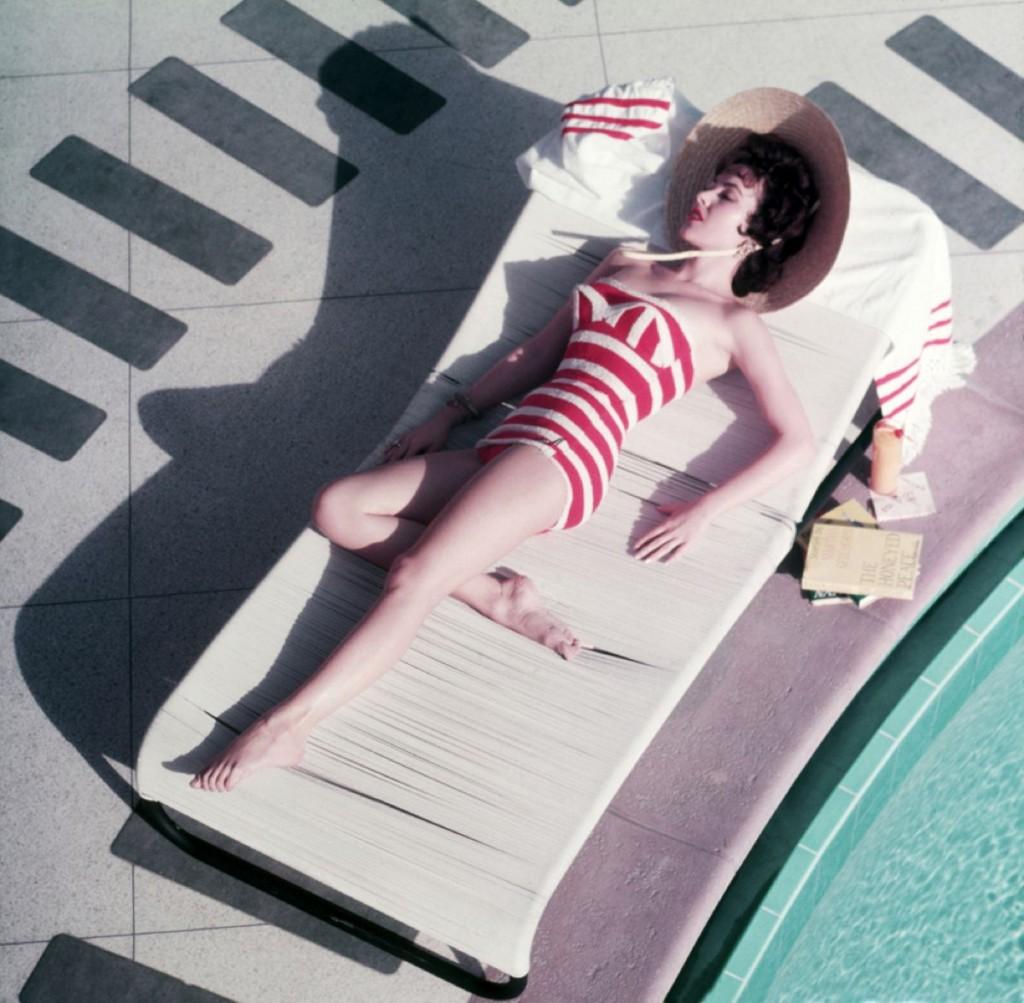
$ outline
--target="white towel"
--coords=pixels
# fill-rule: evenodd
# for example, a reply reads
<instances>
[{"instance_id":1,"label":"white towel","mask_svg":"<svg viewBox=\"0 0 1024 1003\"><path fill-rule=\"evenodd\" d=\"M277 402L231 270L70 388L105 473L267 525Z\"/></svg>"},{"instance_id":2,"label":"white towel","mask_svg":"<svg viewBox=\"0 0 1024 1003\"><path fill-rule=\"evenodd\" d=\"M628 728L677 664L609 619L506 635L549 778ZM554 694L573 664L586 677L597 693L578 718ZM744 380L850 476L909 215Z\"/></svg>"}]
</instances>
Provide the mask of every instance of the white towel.
<instances>
[{"instance_id":1,"label":"white towel","mask_svg":"<svg viewBox=\"0 0 1024 1003\"><path fill-rule=\"evenodd\" d=\"M910 192L880 179L851 162L851 212L847 231L835 267L808 299L884 331L892 345L876 372L875 383L883 416L904 430L903 461L908 464L920 454L930 428L931 403L940 392L963 385L963 375L974 369L975 359L971 346L953 343L950 263L944 227L932 210ZM517 168L527 186L577 211L662 247L667 246L663 215L665 191L675 154L702 113L679 93L671 77L615 85L567 104L559 125L517 159Z\"/></svg>"}]
</instances>

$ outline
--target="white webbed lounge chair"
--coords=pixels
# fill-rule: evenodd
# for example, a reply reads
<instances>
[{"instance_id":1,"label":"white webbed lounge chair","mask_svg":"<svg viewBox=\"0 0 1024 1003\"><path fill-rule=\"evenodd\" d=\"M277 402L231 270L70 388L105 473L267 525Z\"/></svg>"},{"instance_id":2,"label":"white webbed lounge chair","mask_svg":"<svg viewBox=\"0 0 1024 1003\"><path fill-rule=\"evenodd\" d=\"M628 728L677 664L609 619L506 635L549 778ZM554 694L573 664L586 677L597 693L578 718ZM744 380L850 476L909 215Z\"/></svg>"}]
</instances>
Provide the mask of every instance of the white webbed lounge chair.
<instances>
[{"instance_id":1,"label":"white webbed lounge chair","mask_svg":"<svg viewBox=\"0 0 1024 1003\"><path fill-rule=\"evenodd\" d=\"M671 564L642 564L628 554L628 543L659 515L651 503L696 496L754 458L772 435L744 379L734 372L694 391L633 431L603 506L583 528L530 539L508 558L507 565L534 578L550 606L591 646L572 662L496 625L450 598L431 615L401 663L314 731L302 767L258 773L227 796L190 789L190 773L310 674L373 601L384 573L306 529L230 620L159 711L142 743L137 773L142 815L197 856L468 990L494 998L512 998L525 988L534 931L557 884L636 761L724 635L791 547L797 525L847 437L888 341L880 332L806 301L765 317L818 437L816 460L784 484L723 516L693 550ZM533 194L446 353L395 429L404 430L426 417L460 383L468 383L511 347L539 329L620 236L613 229ZM511 977L501 982L472 973L436 952L194 838L167 815L163 805ZM470 445L501 413L457 430L456 445Z\"/></svg>"}]
</instances>

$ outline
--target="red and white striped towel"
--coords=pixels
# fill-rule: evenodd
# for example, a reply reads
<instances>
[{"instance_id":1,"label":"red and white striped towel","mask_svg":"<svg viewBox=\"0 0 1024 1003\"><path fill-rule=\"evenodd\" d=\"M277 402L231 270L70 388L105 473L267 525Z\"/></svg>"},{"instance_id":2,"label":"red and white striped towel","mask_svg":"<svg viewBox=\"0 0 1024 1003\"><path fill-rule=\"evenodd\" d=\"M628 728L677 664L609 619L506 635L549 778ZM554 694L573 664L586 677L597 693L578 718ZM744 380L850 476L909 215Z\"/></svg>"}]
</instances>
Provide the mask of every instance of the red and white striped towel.
<instances>
[{"instance_id":1,"label":"red and white striped towel","mask_svg":"<svg viewBox=\"0 0 1024 1003\"><path fill-rule=\"evenodd\" d=\"M672 107L671 98L592 96L580 98L566 105L561 121L561 134L563 138L573 135L583 136L595 134L614 141L626 141L649 137L652 132L666 129L668 116Z\"/></svg>"},{"instance_id":2,"label":"red and white striped towel","mask_svg":"<svg viewBox=\"0 0 1024 1003\"><path fill-rule=\"evenodd\" d=\"M851 163L851 207L849 224L839 256L830 274L808 299L879 328L889 336L891 347L876 372L875 385L882 414L890 423L903 430L903 462L908 465L920 454L931 426L931 403L940 393L963 385L963 376L975 367L973 348L954 343L950 261L945 228L933 211L913 194Z\"/></svg>"},{"instance_id":3,"label":"red and white striped towel","mask_svg":"<svg viewBox=\"0 0 1024 1003\"><path fill-rule=\"evenodd\" d=\"M900 423L899 416L915 403L921 374L925 367L925 355L929 348L948 345L952 342L952 302L948 299L930 310L926 329L930 336L934 331L935 335L924 342L918 355L908 363L875 378L882 413L885 418ZM891 365L891 356L886 356L886 364Z\"/></svg>"}]
</instances>

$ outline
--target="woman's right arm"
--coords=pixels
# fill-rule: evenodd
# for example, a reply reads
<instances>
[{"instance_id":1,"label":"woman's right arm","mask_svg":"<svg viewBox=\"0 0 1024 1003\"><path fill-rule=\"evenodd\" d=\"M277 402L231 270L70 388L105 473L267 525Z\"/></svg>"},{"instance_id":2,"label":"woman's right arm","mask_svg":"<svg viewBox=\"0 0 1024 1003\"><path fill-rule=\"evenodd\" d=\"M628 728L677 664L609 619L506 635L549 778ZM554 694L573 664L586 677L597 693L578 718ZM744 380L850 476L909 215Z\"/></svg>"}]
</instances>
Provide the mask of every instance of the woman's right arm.
<instances>
[{"instance_id":1,"label":"woman's right arm","mask_svg":"<svg viewBox=\"0 0 1024 1003\"><path fill-rule=\"evenodd\" d=\"M568 300L540 331L505 355L460 394L452 398L429 419L407 433L389 448L385 456L385 463L441 449L452 427L470 418L541 384L555 372L565 352L572 326L572 303ZM590 274L585 281L590 282L622 267L627 261L616 248Z\"/></svg>"}]
</instances>

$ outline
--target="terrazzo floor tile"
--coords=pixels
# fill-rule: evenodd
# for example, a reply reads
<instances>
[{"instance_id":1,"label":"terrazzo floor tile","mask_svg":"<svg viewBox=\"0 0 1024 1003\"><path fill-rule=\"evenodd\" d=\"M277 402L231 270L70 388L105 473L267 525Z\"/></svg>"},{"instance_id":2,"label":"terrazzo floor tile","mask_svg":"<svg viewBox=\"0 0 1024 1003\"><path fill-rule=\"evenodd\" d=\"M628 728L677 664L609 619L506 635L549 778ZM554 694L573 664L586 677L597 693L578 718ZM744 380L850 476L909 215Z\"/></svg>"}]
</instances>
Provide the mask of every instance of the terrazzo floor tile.
<instances>
[{"instance_id":1,"label":"terrazzo floor tile","mask_svg":"<svg viewBox=\"0 0 1024 1003\"><path fill-rule=\"evenodd\" d=\"M468 304L470 293L433 293L420 295L337 299L323 302L187 311L191 330L157 369L132 379L133 405L139 416L133 430L132 560L135 595L254 586L308 521L314 493L325 482L354 470L392 425L428 372Z\"/></svg>"},{"instance_id":2,"label":"terrazzo floor tile","mask_svg":"<svg viewBox=\"0 0 1024 1003\"><path fill-rule=\"evenodd\" d=\"M951 259L953 284L954 336L957 341L975 343L1021 304L1022 289L1020 276L1024 273L1024 251L1008 251L997 254L978 252L966 252L954 254Z\"/></svg>"},{"instance_id":3,"label":"terrazzo floor tile","mask_svg":"<svg viewBox=\"0 0 1024 1003\"><path fill-rule=\"evenodd\" d=\"M812 6L801 0L780 0L770 3L752 1L724 5L718 0L692 0L684 5L672 0L648 0L642 5L622 3L618 0L596 0L601 33L649 30L688 26L709 26L779 21L798 23L810 20L827 20L850 14L859 14L864 8L854 0L820 0ZM905 11L913 15L919 14L921 7L919 0L877 0L872 5L871 12ZM931 13L945 17L947 9L966 6L957 0L936 0L927 7Z\"/></svg>"},{"instance_id":4,"label":"terrazzo floor tile","mask_svg":"<svg viewBox=\"0 0 1024 1003\"><path fill-rule=\"evenodd\" d=\"M5 705L2 795L4 846L0 861L0 880L5 906L0 915L0 942L44 940L62 931L83 937L130 932L132 927L132 868L112 856L108 848L128 813L129 786L124 767L129 758L128 655L127 602L106 602L1 611L0 679Z\"/></svg>"},{"instance_id":5,"label":"terrazzo floor tile","mask_svg":"<svg viewBox=\"0 0 1024 1003\"><path fill-rule=\"evenodd\" d=\"M44 4L31 0L6 0L3 6L4 31L0 37L0 71L5 75L76 73L109 69L122 69L128 66L130 0L95 0L85 5L79 0L49 0Z\"/></svg>"},{"instance_id":6,"label":"terrazzo floor tile","mask_svg":"<svg viewBox=\"0 0 1024 1003\"><path fill-rule=\"evenodd\" d=\"M698 107L708 107L739 89L770 84L805 93L824 81L832 81L1018 207L1024 204L1024 183L1013 155L1017 142L990 120L886 47L884 40L913 20L913 14L873 14L792 22L786 21L613 35L602 38L609 78L616 81L673 72L681 91ZM974 19L992 19L1006 35L1015 33L1020 11L1004 4L971 9ZM1020 249L1024 241L1024 228L1019 227L996 245L999 250ZM976 249L968 241L952 233L950 250ZM914 162L895 165L910 178L915 167ZM1021 71L1024 53L1016 52L1012 68ZM793 58L780 58L780 53L790 53Z\"/></svg>"},{"instance_id":7,"label":"terrazzo floor tile","mask_svg":"<svg viewBox=\"0 0 1024 1003\"><path fill-rule=\"evenodd\" d=\"M445 983L411 965L401 964L368 945L338 933L335 949L324 947L269 926L142 935L136 937L136 960L240 1003L264 1003L268 1000L287 1000L291 1003L317 1003L328 998L374 1003L462 1003L468 998L466 992Z\"/></svg>"},{"instance_id":8,"label":"terrazzo floor tile","mask_svg":"<svg viewBox=\"0 0 1024 1003\"><path fill-rule=\"evenodd\" d=\"M137 68L153 66L171 52L188 63L201 64L273 60L268 53L222 23L221 17L239 5L240 0L190 0L188 17L182 17L180 9L161 0L132 0L132 65ZM405 35L399 47L438 47L445 44L429 33L413 26L399 14L376 0L346 0L344 5L328 0L300 0L296 6L334 31L349 38L369 29L402 28ZM367 48L389 47L382 33L377 46L360 41Z\"/></svg>"},{"instance_id":9,"label":"terrazzo floor tile","mask_svg":"<svg viewBox=\"0 0 1024 1003\"><path fill-rule=\"evenodd\" d=\"M129 157L127 71L79 75L0 79L0 128L3 134L3 155L0 159L0 224L122 289L128 289L128 234L121 228L29 176L30 169L69 134L79 135L121 159ZM0 321L28 319L36 314L0 295Z\"/></svg>"},{"instance_id":10,"label":"terrazzo floor tile","mask_svg":"<svg viewBox=\"0 0 1024 1003\"><path fill-rule=\"evenodd\" d=\"M0 435L0 496L23 509L23 516L2 542L5 571L0 582L0 605L126 596L128 589L128 366L49 321L6 322L2 326L3 360L105 412L106 417L72 457L62 461L8 435ZM71 435L51 415L29 414L24 420L55 425L55 435Z\"/></svg>"},{"instance_id":11,"label":"terrazzo floor tile","mask_svg":"<svg viewBox=\"0 0 1024 1003\"><path fill-rule=\"evenodd\" d=\"M595 12L597 0L584 0L571 5L561 2L552 3L547 0L481 0L482 5L507 19L528 32L533 40L557 37L594 35L598 32Z\"/></svg>"},{"instance_id":12,"label":"terrazzo floor tile","mask_svg":"<svg viewBox=\"0 0 1024 1003\"><path fill-rule=\"evenodd\" d=\"M535 42L517 51L488 76L448 48L413 49L392 54L392 63L446 98L446 105L410 134L401 137L279 61L203 67L205 74L357 167L360 173L330 201L313 209L138 101L132 110L133 164L272 241L274 250L237 285L225 287L144 242L132 241L133 290L143 299L168 308L315 297L327 294L473 286L478 284L527 195L512 163L515 157L557 122L560 101L604 82L597 40L553 40ZM515 85L521 79L529 80L532 94Z\"/></svg>"},{"instance_id":13,"label":"terrazzo floor tile","mask_svg":"<svg viewBox=\"0 0 1024 1003\"><path fill-rule=\"evenodd\" d=\"M49 941L37 941L29 943L18 944L0 947L0 1000L13 1002L18 999L19 993L29 978L47 947ZM88 942L106 951L128 958L132 957L134 939L130 936L106 936L94 938L85 938Z\"/></svg>"}]
</instances>

